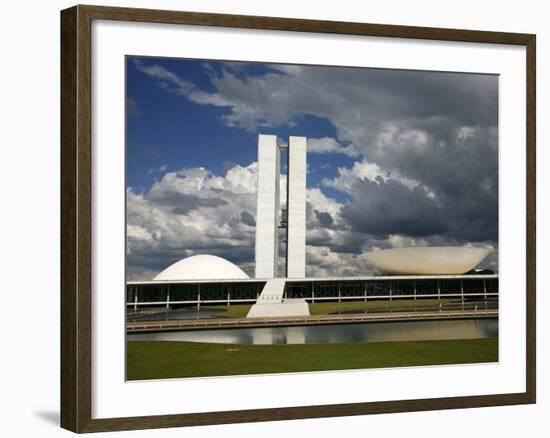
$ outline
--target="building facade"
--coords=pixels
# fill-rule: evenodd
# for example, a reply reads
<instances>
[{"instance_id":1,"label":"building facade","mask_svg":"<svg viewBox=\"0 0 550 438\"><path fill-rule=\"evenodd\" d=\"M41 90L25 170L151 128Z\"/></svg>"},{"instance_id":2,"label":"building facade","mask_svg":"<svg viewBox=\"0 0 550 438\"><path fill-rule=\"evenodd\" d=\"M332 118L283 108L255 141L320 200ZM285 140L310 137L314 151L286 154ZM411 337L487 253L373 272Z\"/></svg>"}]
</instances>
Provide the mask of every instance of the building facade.
<instances>
[{"instance_id":1,"label":"building facade","mask_svg":"<svg viewBox=\"0 0 550 438\"><path fill-rule=\"evenodd\" d=\"M498 300L498 275L462 275L458 276L377 276L344 278L286 279L284 287L284 297L291 299L304 299L308 302L392 299L442 299L453 298L459 300ZM181 281L160 282L162 281L132 282L127 283L127 308L185 305L255 303L267 282L249 278L249 280Z\"/></svg>"},{"instance_id":2,"label":"building facade","mask_svg":"<svg viewBox=\"0 0 550 438\"><path fill-rule=\"evenodd\" d=\"M280 229L286 228L285 262L285 278L305 278L306 196L307 141L305 137L290 136L288 146L280 144L275 135L258 135L258 185L256 227L255 258L255 278L260 279L270 279L278 277L279 253L279 233ZM287 188L285 196L285 209L281 209L280 192L281 148L288 147L287 156Z\"/></svg>"}]
</instances>

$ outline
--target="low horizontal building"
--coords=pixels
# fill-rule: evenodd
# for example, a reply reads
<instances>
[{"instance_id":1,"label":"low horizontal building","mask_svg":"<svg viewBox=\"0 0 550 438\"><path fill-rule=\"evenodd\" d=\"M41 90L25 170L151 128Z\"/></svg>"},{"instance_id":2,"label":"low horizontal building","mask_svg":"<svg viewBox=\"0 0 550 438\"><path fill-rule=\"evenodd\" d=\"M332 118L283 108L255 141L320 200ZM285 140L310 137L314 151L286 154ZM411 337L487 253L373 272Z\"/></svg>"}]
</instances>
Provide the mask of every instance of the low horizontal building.
<instances>
[{"instance_id":1,"label":"low horizontal building","mask_svg":"<svg viewBox=\"0 0 550 438\"><path fill-rule=\"evenodd\" d=\"M474 298L498 298L498 275L487 275L406 276L376 276L329 278L284 279L284 299L302 298L309 302L355 300L394 299L459 298L463 299ZM174 306L185 305L255 303L265 286L267 280L250 279L218 280L160 280L136 282L128 282L126 299L128 307Z\"/></svg>"}]
</instances>

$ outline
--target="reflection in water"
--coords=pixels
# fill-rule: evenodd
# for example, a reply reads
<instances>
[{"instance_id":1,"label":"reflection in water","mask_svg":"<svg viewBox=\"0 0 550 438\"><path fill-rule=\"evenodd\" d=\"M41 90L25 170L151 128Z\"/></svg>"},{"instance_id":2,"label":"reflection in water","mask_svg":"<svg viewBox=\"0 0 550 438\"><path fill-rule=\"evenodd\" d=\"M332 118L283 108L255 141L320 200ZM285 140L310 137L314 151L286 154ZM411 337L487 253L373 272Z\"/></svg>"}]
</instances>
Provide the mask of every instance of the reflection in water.
<instances>
[{"instance_id":1,"label":"reflection in water","mask_svg":"<svg viewBox=\"0 0 550 438\"><path fill-rule=\"evenodd\" d=\"M363 342L431 340L450 339L471 339L498 336L498 318L489 319L430 321L366 323L352 324L305 326L248 328L203 330L159 333L142 333L128 335L128 340L155 340L239 344L305 344Z\"/></svg>"}]
</instances>

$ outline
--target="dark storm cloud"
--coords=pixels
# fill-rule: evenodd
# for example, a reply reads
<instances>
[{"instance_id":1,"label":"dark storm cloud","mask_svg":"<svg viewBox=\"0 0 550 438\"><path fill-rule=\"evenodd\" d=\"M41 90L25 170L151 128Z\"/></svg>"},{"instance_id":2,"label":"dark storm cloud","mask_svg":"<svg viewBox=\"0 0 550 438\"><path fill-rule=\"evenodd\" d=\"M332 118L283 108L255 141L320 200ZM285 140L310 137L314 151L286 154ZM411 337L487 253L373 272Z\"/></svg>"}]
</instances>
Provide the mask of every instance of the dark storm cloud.
<instances>
[{"instance_id":1,"label":"dark storm cloud","mask_svg":"<svg viewBox=\"0 0 550 438\"><path fill-rule=\"evenodd\" d=\"M278 124L291 122L301 114L309 114L328 119L345 134L356 135L358 126L375 135L376 125L390 121L411 122L442 118L449 119L460 125L496 125L498 84L496 76L471 74L397 70L276 65L271 67L278 73L271 72L258 75L238 76L228 69L212 81L218 92L201 94L189 98L198 103L226 107L230 112L222 119L230 126L239 126L252 131L259 126L274 126Z\"/></svg>"},{"instance_id":2,"label":"dark storm cloud","mask_svg":"<svg viewBox=\"0 0 550 438\"><path fill-rule=\"evenodd\" d=\"M333 238L331 234L326 230L321 228L314 231L309 232L307 236L307 244L314 246L327 246L332 244Z\"/></svg>"},{"instance_id":3,"label":"dark storm cloud","mask_svg":"<svg viewBox=\"0 0 550 438\"><path fill-rule=\"evenodd\" d=\"M250 213L246 211L242 211L240 214L241 221L245 224L250 226L254 226L256 225L256 221L253 215Z\"/></svg>"},{"instance_id":4,"label":"dark storm cloud","mask_svg":"<svg viewBox=\"0 0 550 438\"><path fill-rule=\"evenodd\" d=\"M356 196L353 202L341 208L341 214L345 221L356 231L382 236L392 234L403 234L411 236L428 236L448 231L446 223L441 217L441 212L436 202L430 199L422 189L418 188L411 190L391 178L385 181L377 177L377 181L363 180L357 181L352 189Z\"/></svg>"},{"instance_id":5,"label":"dark storm cloud","mask_svg":"<svg viewBox=\"0 0 550 438\"><path fill-rule=\"evenodd\" d=\"M436 128L432 131L427 131L421 147L401 147L406 140L399 140L399 134L395 135L394 143L401 152L392 154L379 149L373 155L382 166L395 169L405 176L425 184L433 193L440 205L438 219L447 224L449 237L471 241L498 240L498 141L495 128L478 126L474 128L459 128L449 129L440 134ZM417 202L413 198L409 202Z\"/></svg>"},{"instance_id":6,"label":"dark storm cloud","mask_svg":"<svg viewBox=\"0 0 550 438\"><path fill-rule=\"evenodd\" d=\"M330 246L331 251L337 254L341 253L356 254L361 254L365 249L365 244L368 238L368 234L360 231L358 232L356 231L340 230L336 238L332 239Z\"/></svg>"},{"instance_id":7,"label":"dark storm cloud","mask_svg":"<svg viewBox=\"0 0 550 438\"><path fill-rule=\"evenodd\" d=\"M443 116L461 125L495 125L497 121L498 103L498 83L496 77L492 75L480 75L455 73L373 69L364 74L357 70L350 74L350 80L356 84L363 76L363 80L371 90L369 101L373 104L376 113L376 117L383 120L402 119L429 121Z\"/></svg>"},{"instance_id":8,"label":"dark storm cloud","mask_svg":"<svg viewBox=\"0 0 550 438\"><path fill-rule=\"evenodd\" d=\"M314 210L315 215L320 224L326 227L333 225L334 221L332 217L329 213L325 212L321 212L317 210Z\"/></svg>"}]
</instances>

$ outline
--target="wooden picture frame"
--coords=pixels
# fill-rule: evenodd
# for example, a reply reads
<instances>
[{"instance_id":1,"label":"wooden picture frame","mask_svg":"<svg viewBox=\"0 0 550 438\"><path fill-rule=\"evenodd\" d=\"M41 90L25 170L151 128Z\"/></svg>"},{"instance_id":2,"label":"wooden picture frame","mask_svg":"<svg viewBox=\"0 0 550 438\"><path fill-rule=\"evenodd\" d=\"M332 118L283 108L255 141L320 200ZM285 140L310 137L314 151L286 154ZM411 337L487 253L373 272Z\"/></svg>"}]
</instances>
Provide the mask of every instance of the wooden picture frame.
<instances>
[{"instance_id":1,"label":"wooden picture frame","mask_svg":"<svg viewBox=\"0 0 550 438\"><path fill-rule=\"evenodd\" d=\"M295 419L491 406L536 403L536 364L535 219L536 215L535 194L536 80L535 75L536 35L525 34L356 23L202 13L86 6L76 6L61 12L61 426L75 432L90 432ZM325 405L168 415L92 419L92 259L91 255L92 241L92 158L91 154L92 110L91 76L92 66L92 24L93 20L107 20L302 32L482 43L525 46L526 50L526 139L527 169L526 218L527 222L526 251L526 392L518 393Z\"/></svg>"}]
</instances>

